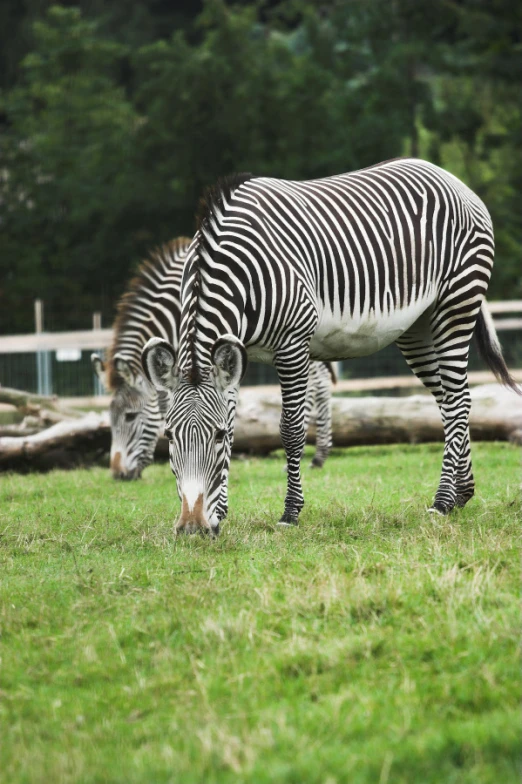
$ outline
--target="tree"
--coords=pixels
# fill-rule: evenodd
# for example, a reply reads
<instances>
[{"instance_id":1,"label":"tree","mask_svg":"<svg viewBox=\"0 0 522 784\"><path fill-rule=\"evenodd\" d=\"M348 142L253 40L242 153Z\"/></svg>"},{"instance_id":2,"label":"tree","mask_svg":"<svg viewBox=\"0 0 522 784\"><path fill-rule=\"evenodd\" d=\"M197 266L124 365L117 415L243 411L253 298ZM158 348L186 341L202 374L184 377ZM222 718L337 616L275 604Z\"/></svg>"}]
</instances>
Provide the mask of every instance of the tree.
<instances>
[{"instance_id":1,"label":"tree","mask_svg":"<svg viewBox=\"0 0 522 784\"><path fill-rule=\"evenodd\" d=\"M100 37L95 22L84 20L76 9L53 7L49 12L47 21L35 24L36 49L23 60L24 80L8 96L5 105L9 120L9 130L1 139L4 164L2 190L2 251L0 255L1 279L9 283L0 292L2 328L16 329L26 322L27 298L41 295L49 302L48 311L60 312L60 327L80 326L82 304L89 305L89 296L111 288L127 274L137 232L132 186L132 159L139 118L117 81L118 66L126 52L125 48Z\"/></svg>"}]
</instances>

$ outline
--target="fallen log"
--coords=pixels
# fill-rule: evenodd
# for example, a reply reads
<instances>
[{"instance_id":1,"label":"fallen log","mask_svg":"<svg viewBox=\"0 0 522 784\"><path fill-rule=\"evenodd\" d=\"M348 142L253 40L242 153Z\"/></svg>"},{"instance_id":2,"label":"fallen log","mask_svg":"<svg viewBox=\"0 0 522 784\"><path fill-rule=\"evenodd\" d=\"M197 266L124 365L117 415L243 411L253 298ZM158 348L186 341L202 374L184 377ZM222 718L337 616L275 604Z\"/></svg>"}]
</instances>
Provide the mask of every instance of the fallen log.
<instances>
[{"instance_id":1,"label":"fallen log","mask_svg":"<svg viewBox=\"0 0 522 784\"><path fill-rule=\"evenodd\" d=\"M0 471L11 470L21 471L34 470L49 470L53 468L70 468L100 462L109 451L111 437L108 413L98 414L92 412L78 419L61 421L44 430L32 435L20 437L11 436L0 438Z\"/></svg>"},{"instance_id":2,"label":"fallen log","mask_svg":"<svg viewBox=\"0 0 522 784\"><path fill-rule=\"evenodd\" d=\"M0 386L0 404L7 404L13 406L25 415L36 416L48 424L65 419L76 419L82 416L81 412L65 406L63 404L57 396L50 396L38 395L15 389Z\"/></svg>"},{"instance_id":3,"label":"fallen log","mask_svg":"<svg viewBox=\"0 0 522 784\"><path fill-rule=\"evenodd\" d=\"M397 443L417 443L443 440L443 430L438 407L431 396L422 394L408 397L356 397L334 398L332 402L333 420L333 441L335 446L343 446ZM110 427L107 411L101 414L91 413L79 419L60 422L36 434L19 437L0 437L0 470L48 470L54 467L72 467L100 462L105 459L110 448ZM241 390L237 412L234 445L234 452L264 455L281 447L279 432L279 420L281 408L280 395L276 389L250 387ZM473 388L470 424L472 440L511 440L519 443L522 439L522 400L514 393L495 384ZM168 443L161 438L155 456L165 459L168 455ZM308 441L314 441L314 427L312 422Z\"/></svg>"},{"instance_id":4,"label":"fallen log","mask_svg":"<svg viewBox=\"0 0 522 784\"><path fill-rule=\"evenodd\" d=\"M443 440L443 429L439 409L431 395L423 394L405 397L358 397L332 398L332 425L334 446L344 446L398 443L417 443ZM264 454L282 447L279 435L280 397L277 391L260 390L253 387L241 390L237 412L234 443L234 451ZM491 384L471 389L472 407L470 419L470 429L472 440L516 440L516 433L522 429L522 399L512 391L495 384ZM308 441L313 443L315 435L313 423L308 435Z\"/></svg>"}]
</instances>

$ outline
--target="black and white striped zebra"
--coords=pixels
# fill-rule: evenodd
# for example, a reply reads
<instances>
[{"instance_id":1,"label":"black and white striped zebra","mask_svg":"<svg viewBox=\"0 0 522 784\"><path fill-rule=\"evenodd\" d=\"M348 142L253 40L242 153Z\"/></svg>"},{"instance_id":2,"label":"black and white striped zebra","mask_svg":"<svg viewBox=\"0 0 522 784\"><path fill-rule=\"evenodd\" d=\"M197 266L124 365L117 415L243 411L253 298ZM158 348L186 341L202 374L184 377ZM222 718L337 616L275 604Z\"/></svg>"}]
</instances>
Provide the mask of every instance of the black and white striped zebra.
<instances>
[{"instance_id":1,"label":"black and white striped zebra","mask_svg":"<svg viewBox=\"0 0 522 784\"><path fill-rule=\"evenodd\" d=\"M111 469L114 477L120 479L136 479L152 460L158 439L162 433L168 404L167 393L157 390L144 376L141 361L141 352L149 337L160 334L176 347L178 342L180 314L180 290L183 268L191 239L180 237L157 248L141 266L118 304L118 312L114 327L114 338L106 365L96 353L91 356L92 366L105 387L113 393L110 405L111 437ZM323 466L331 445L331 381L335 374L330 363L313 362L310 367L310 381L307 398L307 417L316 408L316 451L311 464L316 467Z\"/></svg>"},{"instance_id":2,"label":"black and white striped zebra","mask_svg":"<svg viewBox=\"0 0 522 784\"><path fill-rule=\"evenodd\" d=\"M190 239L181 237L157 248L141 266L119 302L114 327L114 337L106 365L96 353L91 356L93 367L103 384L113 394L110 406L111 437L111 470L114 477L120 479L138 479L144 468L152 462L156 444L163 430L168 404L168 394L158 390L145 378L141 364L141 353L144 345L151 336L160 335L176 347L178 342L180 314L180 288L184 264Z\"/></svg>"},{"instance_id":3,"label":"black and white striped zebra","mask_svg":"<svg viewBox=\"0 0 522 784\"><path fill-rule=\"evenodd\" d=\"M445 445L440 483L431 509L442 514L465 504L474 493L468 426L470 399L467 381L468 349L475 326L478 343L488 363L502 382L516 388L507 370L485 302L494 256L494 238L490 215L481 200L457 178L436 166L418 159L395 159L352 173L311 181L298 182L241 175L221 183L208 196L198 231L188 251L182 287L182 313L179 352L157 338L148 342L143 355L144 368L156 387L174 394L166 423L171 435L171 461L183 507L177 527L188 531L218 529L220 482L227 476L225 443L232 438L235 398L249 357L274 363L280 378L283 402L281 433L288 464L287 489L282 524L295 524L303 504L299 462L305 439L304 408L310 359L337 360L371 354L395 341L412 369L434 395L440 407L445 431Z\"/></svg>"}]
</instances>

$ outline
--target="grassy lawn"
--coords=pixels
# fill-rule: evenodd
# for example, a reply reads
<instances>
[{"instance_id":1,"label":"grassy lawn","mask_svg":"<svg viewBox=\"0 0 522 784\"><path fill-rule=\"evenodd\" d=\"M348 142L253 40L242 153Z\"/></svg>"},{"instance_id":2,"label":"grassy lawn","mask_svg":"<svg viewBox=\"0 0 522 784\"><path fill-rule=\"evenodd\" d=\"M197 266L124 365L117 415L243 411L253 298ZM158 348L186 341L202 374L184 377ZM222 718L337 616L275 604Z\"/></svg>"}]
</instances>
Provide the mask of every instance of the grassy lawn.
<instances>
[{"instance_id":1,"label":"grassy lawn","mask_svg":"<svg viewBox=\"0 0 522 784\"><path fill-rule=\"evenodd\" d=\"M226 783L325 784L506 784L519 781L520 729L519 614L520 451L506 444L474 444L473 453L478 496L449 518L429 517L425 511L437 486L442 446L358 448L333 455L322 472L305 471L306 504L299 529L277 529L285 482L281 457L232 463L230 516L218 541L172 536L172 522L179 508L173 480L166 465L149 468L140 483L118 484L103 469L0 478L0 782Z\"/></svg>"}]
</instances>

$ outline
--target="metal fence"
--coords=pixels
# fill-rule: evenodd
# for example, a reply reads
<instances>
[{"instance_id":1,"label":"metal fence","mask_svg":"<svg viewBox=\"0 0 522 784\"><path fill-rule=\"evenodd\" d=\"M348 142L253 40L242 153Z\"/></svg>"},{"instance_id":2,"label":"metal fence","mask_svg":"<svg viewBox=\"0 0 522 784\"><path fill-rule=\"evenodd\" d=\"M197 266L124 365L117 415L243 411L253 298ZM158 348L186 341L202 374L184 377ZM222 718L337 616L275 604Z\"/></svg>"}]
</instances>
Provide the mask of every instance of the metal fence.
<instances>
[{"instance_id":1,"label":"metal fence","mask_svg":"<svg viewBox=\"0 0 522 784\"><path fill-rule=\"evenodd\" d=\"M73 332L43 332L43 319L35 319L36 330L34 334L0 337L0 385L42 394L55 394L66 397L99 395L103 392L92 370L90 359L92 351L103 352L112 342L112 329L101 329L99 316L93 313L93 329ZM489 303L502 344L506 361L511 368L522 368L522 301ZM404 375L408 372L403 358L395 345L391 345L374 355L349 360L339 363L339 376L346 379L382 377ZM278 383L274 367L258 363L250 363L243 384L250 385ZM470 358L470 370L480 370L485 369L472 343Z\"/></svg>"}]
</instances>

